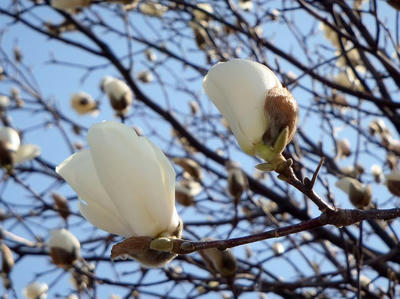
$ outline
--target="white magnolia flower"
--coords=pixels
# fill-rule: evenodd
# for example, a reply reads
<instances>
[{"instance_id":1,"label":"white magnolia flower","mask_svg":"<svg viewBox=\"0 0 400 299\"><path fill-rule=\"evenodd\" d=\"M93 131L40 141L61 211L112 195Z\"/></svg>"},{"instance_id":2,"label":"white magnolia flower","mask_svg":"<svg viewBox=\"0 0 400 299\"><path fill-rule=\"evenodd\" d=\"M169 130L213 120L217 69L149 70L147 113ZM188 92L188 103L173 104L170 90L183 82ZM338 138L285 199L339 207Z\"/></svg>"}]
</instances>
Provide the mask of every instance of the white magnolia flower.
<instances>
[{"instance_id":1,"label":"white magnolia flower","mask_svg":"<svg viewBox=\"0 0 400 299\"><path fill-rule=\"evenodd\" d=\"M176 230L180 222L174 203L175 172L168 160L158 147L144 137L138 136L133 129L117 122L103 122L94 125L90 128L87 137L90 148L74 154L58 166L56 170L70 185L77 193L81 200L79 208L83 216L94 225L106 231L126 237L137 236L157 237L161 234L170 234Z\"/></svg>"},{"instance_id":2,"label":"white magnolia flower","mask_svg":"<svg viewBox=\"0 0 400 299\"><path fill-rule=\"evenodd\" d=\"M266 144L273 146L283 128L289 127L288 142L290 141L294 134L297 122L297 104L286 88L283 88L279 80L271 70L263 65L249 60L239 59L235 59L230 61L216 64L208 73L204 79L203 84L205 91L227 121L241 148L245 152L250 155L255 155L256 151L255 146L262 141Z\"/></svg>"},{"instance_id":3,"label":"white magnolia flower","mask_svg":"<svg viewBox=\"0 0 400 299\"><path fill-rule=\"evenodd\" d=\"M276 9L272 9L271 13L271 17L273 21L279 20L278 19L280 16L280 11Z\"/></svg>"},{"instance_id":4,"label":"white magnolia flower","mask_svg":"<svg viewBox=\"0 0 400 299\"><path fill-rule=\"evenodd\" d=\"M349 157L351 154L352 153L350 141L346 138L344 139L337 140L336 147L337 145L337 159L340 159L344 157Z\"/></svg>"},{"instance_id":5,"label":"white magnolia flower","mask_svg":"<svg viewBox=\"0 0 400 299\"><path fill-rule=\"evenodd\" d=\"M46 291L47 293L48 287L49 286L45 283L41 283L35 282L26 286L23 290L23 295L28 299L45 299L47 296Z\"/></svg>"},{"instance_id":6,"label":"white magnolia flower","mask_svg":"<svg viewBox=\"0 0 400 299\"><path fill-rule=\"evenodd\" d=\"M65 229L61 229L59 230L55 230L51 232L51 236L48 244L50 248L50 254L53 260L54 264L61 266L71 266L80 256L80 242L72 233Z\"/></svg>"},{"instance_id":7,"label":"white magnolia flower","mask_svg":"<svg viewBox=\"0 0 400 299\"><path fill-rule=\"evenodd\" d=\"M354 206L361 209L366 207L370 204L371 200L372 194L371 186L367 186L363 184L357 180L349 177L344 177L337 181L335 185L344 192L348 195L351 202Z\"/></svg>"},{"instance_id":8,"label":"white magnolia flower","mask_svg":"<svg viewBox=\"0 0 400 299\"><path fill-rule=\"evenodd\" d=\"M20 144L20 138L18 132L14 129L10 127L0 127L0 165L3 166L13 165L25 162L31 160L40 155L40 148L36 145L29 144L23 145Z\"/></svg>"},{"instance_id":9,"label":"white magnolia flower","mask_svg":"<svg viewBox=\"0 0 400 299\"><path fill-rule=\"evenodd\" d=\"M89 6L91 2L91 0L51 0L51 6L57 9L64 10L80 8L82 7Z\"/></svg>"},{"instance_id":10,"label":"white magnolia flower","mask_svg":"<svg viewBox=\"0 0 400 299\"><path fill-rule=\"evenodd\" d=\"M90 114L97 117L98 113L97 104L95 100L88 94L84 92L73 93L70 100L71 106L78 114L82 115L86 114Z\"/></svg>"},{"instance_id":11,"label":"white magnolia flower","mask_svg":"<svg viewBox=\"0 0 400 299\"><path fill-rule=\"evenodd\" d=\"M400 196L400 171L396 169L390 173L386 175L385 174L386 183L387 187L392 194L396 196Z\"/></svg>"},{"instance_id":12,"label":"white magnolia flower","mask_svg":"<svg viewBox=\"0 0 400 299\"><path fill-rule=\"evenodd\" d=\"M133 97L132 92L128 85L124 82L118 79L114 78L110 76L106 76L102 81L100 87L107 95L110 101L112 108L116 111L121 114L125 114L129 110L132 103Z\"/></svg>"}]
</instances>

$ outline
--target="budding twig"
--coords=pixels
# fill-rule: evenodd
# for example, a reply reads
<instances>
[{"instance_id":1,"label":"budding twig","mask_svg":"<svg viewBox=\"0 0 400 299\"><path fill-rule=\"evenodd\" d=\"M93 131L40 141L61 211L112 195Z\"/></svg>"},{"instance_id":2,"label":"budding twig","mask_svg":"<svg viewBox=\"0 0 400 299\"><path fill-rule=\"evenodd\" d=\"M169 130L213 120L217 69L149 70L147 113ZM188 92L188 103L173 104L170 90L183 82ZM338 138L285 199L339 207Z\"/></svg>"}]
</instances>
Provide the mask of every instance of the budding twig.
<instances>
[{"instance_id":1,"label":"budding twig","mask_svg":"<svg viewBox=\"0 0 400 299\"><path fill-rule=\"evenodd\" d=\"M400 217L400 209L372 210L346 209L338 209L333 211L323 212L320 216L307 221L284 227L271 230L257 234L250 235L242 237L223 240L202 241L196 242L180 239L171 239L173 245L170 252L176 254L188 254L200 250L211 248L217 248L221 250L259 241L274 238L281 237L308 230L324 226L328 224L339 227L352 225L364 220L369 220L373 219L378 220L389 220L395 218Z\"/></svg>"}]
</instances>

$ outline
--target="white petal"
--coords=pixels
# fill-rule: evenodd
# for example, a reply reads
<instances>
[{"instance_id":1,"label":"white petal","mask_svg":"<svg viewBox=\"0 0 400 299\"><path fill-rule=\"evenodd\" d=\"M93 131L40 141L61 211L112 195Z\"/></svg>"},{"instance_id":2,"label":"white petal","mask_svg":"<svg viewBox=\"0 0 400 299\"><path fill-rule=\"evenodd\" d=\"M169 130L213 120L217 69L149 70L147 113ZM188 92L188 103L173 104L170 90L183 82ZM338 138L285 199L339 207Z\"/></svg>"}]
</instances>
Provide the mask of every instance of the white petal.
<instances>
[{"instance_id":1,"label":"white petal","mask_svg":"<svg viewBox=\"0 0 400 299\"><path fill-rule=\"evenodd\" d=\"M36 145L31 144L28 144L20 146L16 153L15 159L15 163L22 163L33 159L40 155L41 151L40 147Z\"/></svg>"},{"instance_id":2,"label":"white petal","mask_svg":"<svg viewBox=\"0 0 400 299\"><path fill-rule=\"evenodd\" d=\"M267 92L274 87L281 87L281 83L272 71L264 65L252 61L241 59L236 59L215 65L208 73L203 82L204 89L209 97L214 103L222 114L227 120L240 146L247 154L254 154L253 146L260 141L268 126L268 121L265 116L264 111L264 105Z\"/></svg>"},{"instance_id":3,"label":"white petal","mask_svg":"<svg viewBox=\"0 0 400 299\"><path fill-rule=\"evenodd\" d=\"M88 205L82 202L79 202L78 206L81 214L93 225L103 230L113 234L120 235L126 237L132 237L132 232L129 225L124 225L121 221L117 221L114 217L112 213L108 213L110 212L102 206L96 203L97 202L92 202Z\"/></svg>"},{"instance_id":4,"label":"white petal","mask_svg":"<svg viewBox=\"0 0 400 299\"><path fill-rule=\"evenodd\" d=\"M149 144L144 137L139 137L133 129L116 122L103 122L92 126L89 130L87 138L91 147L91 151L95 167L100 180L106 192L113 201L120 214L131 226L136 235L155 236L169 228L173 215L171 215L171 198L163 183L163 175L166 183L170 182L168 169L165 173L161 170L159 160Z\"/></svg>"},{"instance_id":5,"label":"white petal","mask_svg":"<svg viewBox=\"0 0 400 299\"><path fill-rule=\"evenodd\" d=\"M99 220L95 222L102 221L104 216L99 206L109 214L109 218L113 219L113 222L118 222L117 227L124 227L123 234L120 232L108 231L112 233L124 235L129 235L130 228L126 221L120 216L118 211L104 189L98 178L93 162L90 151L88 150L83 150L71 156L57 167L56 170L68 183L73 188L80 198L88 204L89 210L93 205L93 212L88 212L85 214L90 214L90 222L95 225L93 219L97 217Z\"/></svg>"}]
</instances>

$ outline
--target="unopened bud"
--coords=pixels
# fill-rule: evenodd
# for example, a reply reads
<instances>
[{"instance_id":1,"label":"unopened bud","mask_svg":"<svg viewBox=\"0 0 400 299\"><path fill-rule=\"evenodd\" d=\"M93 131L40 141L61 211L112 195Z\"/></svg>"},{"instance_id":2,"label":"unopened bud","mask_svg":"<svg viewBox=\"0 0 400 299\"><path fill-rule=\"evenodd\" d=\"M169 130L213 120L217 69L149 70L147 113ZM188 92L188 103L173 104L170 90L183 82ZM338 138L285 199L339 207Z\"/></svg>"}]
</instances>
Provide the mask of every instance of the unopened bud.
<instances>
[{"instance_id":1,"label":"unopened bud","mask_svg":"<svg viewBox=\"0 0 400 299\"><path fill-rule=\"evenodd\" d=\"M97 104L92 97L88 94L84 92L73 93L70 100L71 106L74 110L76 112L80 115L89 114L91 114L95 116L98 114L98 108Z\"/></svg>"},{"instance_id":2,"label":"unopened bud","mask_svg":"<svg viewBox=\"0 0 400 299\"><path fill-rule=\"evenodd\" d=\"M194 115L196 115L200 109L200 108L199 104L195 101L190 101L189 104L191 112Z\"/></svg>"},{"instance_id":3,"label":"unopened bud","mask_svg":"<svg viewBox=\"0 0 400 299\"><path fill-rule=\"evenodd\" d=\"M151 49L147 49L145 52L146 58L149 60L147 61L153 62L157 60L157 56L156 55Z\"/></svg>"},{"instance_id":4,"label":"unopened bud","mask_svg":"<svg viewBox=\"0 0 400 299\"><path fill-rule=\"evenodd\" d=\"M341 159L343 157L348 157L350 156L352 152L350 143L348 139L342 139L337 141L337 159Z\"/></svg>"},{"instance_id":5,"label":"unopened bud","mask_svg":"<svg viewBox=\"0 0 400 299\"><path fill-rule=\"evenodd\" d=\"M148 83L153 81L154 79L154 78L151 72L147 71L142 71L138 73L137 78L144 83Z\"/></svg>"},{"instance_id":6,"label":"unopened bud","mask_svg":"<svg viewBox=\"0 0 400 299\"><path fill-rule=\"evenodd\" d=\"M47 295L46 294L48 289L48 285L45 283L41 283L35 282L26 286L23 290L23 295L28 299L45 299Z\"/></svg>"},{"instance_id":7,"label":"unopened bud","mask_svg":"<svg viewBox=\"0 0 400 299\"><path fill-rule=\"evenodd\" d=\"M118 114L123 115L127 113L132 103L133 99L132 91L126 83L118 79L110 77L111 76L106 76L102 81L100 87L107 95L110 101L112 107Z\"/></svg>"},{"instance_id":8,"label":"unopened bud","mask_svg":"<svg viewBox=\"0 0 400 299\"><path fill-rule=\"evenodd\" d=\"M8 275L11 271L14 265L14 260L12 252L8 246L6 244L2 243L0 246L0 248L2 259L2 273L4 273Z\"/></svg>"},{"instance_id":9,"label":"unopened bud","mask_svg":"<svg viewBox=\"0 0 400 299\"><path fill-rule=\"evenodd\" d=\"M56 206L58 210L59 215L66 220L70 214L69 206L68 204L68 200L63 196L57 193L54 192L51 194Z\"/></svg>"},{"instance_id":10,"label":"unopened bud","mask_svg":"<svg viewBox=\"0 0 400 299\"><path fill-rule=\"evenodd\" d=\"M349 177L345 177L336 182L336 186L346 193L347 193L352 204L357 208L362 209L368 207L371 201L372 193L371 185L366 186L357 180Z\"/></svg>"},{"instance_id":11,"label":"unopened bud","mask_svg":"<svg viewBox=\"0 0 400 299\"><path fill-rule=\"evenodd\" d=\"M77 260L80 256L80 244L77 238L71 233L65 229L55 230L51 232L51 236L49 242L50 251L50 255L52 259L54 264L60 267L68 268L72 266Z\"/></svg>"},{"instance_id":12,"label":"unopened bud","mask_svg":"<svg viewBox=\"0 0 400 299\"><path fill-rule=\"evenodd\" d=\"M389 191L394 195L400 197L400 171L398 170L393 170L391 173L385 176L386 180L386 185Z\"/></svg>"},{"instance_id":13,"label":"unopened bud","mask_svg":"<svg viewBox=\"0 0 400 299\"><path fill-rule=\"evenodd\" d=\"M383 174L382 169L379 165L375 164L371 166L371 172L373 176L376 183L380 183L382 180Z\"/></svg>"},{"instance_id":14,"label":"unopened bud","mask_svg":"<svg viewBox=\"0 0 400 299\"><path fill-rule=\"evenodd\" d=\"M228 172L228 188L229 192L234 199L236 204L238 203L240 199L242 194L248 187L248 181L246 176L241 169L238 164L237 164L233 162L228 162L227 161L226 168Z\"/></svg>"},{"instance_id":15,"label":"unopened bud","mask_svg":"<svg viewBox=\"0 0 400 299\"><path fill-rule=\"evenodd\" d=\"M214 248L204 249L199 251L205 262L212 272L217 273L226 278L230 278L234 276L237 270L237 262L231 251L229 249L221 250Z\"/></svg>"},{"instance_id":16,"label":"unopened bud","mask_svg":"<svg viewBox=\"0 0 400 299\"><path fill-rule=\"evenodd\" d=\"M275 242L272 246L273 251L275 255L282 255L285 251L285 249L281 242Z\"/></svg>"},{"instance_id":17,"label":"unopened bud","mask_svg":"<svg viewBox=\"0 0 400 299\"><path fill-rule=\"evenodd\" d=\"M176 164L182 167L187 174L191 177L196 180L201 181L202 177L202 173L200 165L195 161L193 159L187 158L174 158L173 160L175 163Z\"/></svg>"},{"instance_id":18,"label":"unopened bud","mask_svg":"<svg viewBox=\"0 0 400 299\"><path fill-rule=\"evenodd\" d=\"M197 181L191 180L183 180L175 184L175 198L177 202L184 206L190 206L194 204L195 203L194 199L202 190L202 186Z\"/></svg>"}]
</instances>

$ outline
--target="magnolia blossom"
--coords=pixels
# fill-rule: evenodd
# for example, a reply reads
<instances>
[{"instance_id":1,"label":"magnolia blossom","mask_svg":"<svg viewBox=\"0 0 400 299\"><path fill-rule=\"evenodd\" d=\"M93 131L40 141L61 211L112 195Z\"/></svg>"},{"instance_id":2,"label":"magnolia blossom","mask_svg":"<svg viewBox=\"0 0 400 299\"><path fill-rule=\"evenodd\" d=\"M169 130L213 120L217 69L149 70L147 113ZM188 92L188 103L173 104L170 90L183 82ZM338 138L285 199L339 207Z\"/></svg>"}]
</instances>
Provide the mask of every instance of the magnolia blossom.
<instances>
[{"instance_id":1,"label":"magnolia blossom","mask_svg":"<svg viewBox=\"0 0 400 299\"><path fill-rule=\"evenodd\" d=\"M45 283L41 283L35 282L26 286L23 290L23 295L28 299L45 299L47 296L46 291L47 293L48 287L49 286Z\"/></svg>"},{"instance_id":2,"label":"magnolia blossom","mask_svg":"<svg viewBox=\"0 0 400 299\"><path fill-rule=\"evenodd\" d=\"M18 132L14 129L10 127L0 127L0 165L4 167L13 165L27 161L31 160L36 157L40 155L40 149L38 146L30 144L20 145L20 138Z\"/></svg>"},{"instance_id":3,"label":"magnolia blossom","mask_svg":"<svg viewBox=\"0 0 400 299\"><path fill-rule=\"evenodd\" d=\"M367 186L363 184L357 180L349 177L344 177L337 181L335 185L344 192L348 195L351 202L354 206L361 209L365 208L369 205L371 201L372 193L371 186Z\"/></svg>"},{"instance_id":4,"label":"magnolia blossom","mask_svg":"<svg viewBox=\"0 0 400 299\"><path fill-rule=\"evenodd\" d=\"M252 0L239 0L238 2L238 6L245 11L251 11L253 8L253 4Z\"/></svg>"},{"instance_id":5,"label":"magnolia blossom","mask_svg":"<svg viewBox=\"0 0 400 299\"><path fill-rule=\"evenodd\" d=\"M375 182L380 183L382 181L383 173L381 166L376 164L373 164L370 169L371 172L374 178Z\"/></svg>"},{"instance_id":6,"label":"magnolia blossom","mask_svg":"<svg viewBox=\"0 0 400 299\"><path fill-rule=\"evenodd\" d=\"M351 149L351 145L348 139L344 138L346 139L343 139L337 140L336 144L337 148L337 159L340 159L344 157L348 157L350 156L352 152Z\"/></svg>"},{"instance_id":7,"label":"magnolia blossom","mask_svg":"<svg viewBox=\"0 0 400 299\"><path fill-rule=\"evenodd\" d=\"M137 135L133 129L117 122L101 122L90 127L87 137L90 148L74 154L58 166L56 170L70 185L77 193L81 200L79 208L83 216L94 225L106 231L126 237L137 236L148 236L153 237L174 232L179 224L180 220L175 208L174 201L175 172L168 160L158 147L144 137Z\"/></svg>"},{"instance_id":8,"label":"magnolia blossom","mask_svg":"<svg viewBox=\"0 0 400 299\"><path fill-rule=\"evenodd\" d=\"M146 49L145 54L146 57L148 61L153 62L155 62L157 59L157 55L150 49Z\"/></svg>"},{"instance_id":9,"label":"magnolia blossom","mask_svg":"<svg viewBox=\"0 0 400 299\"><path fill-rule=\"evenodd\" d=\"M73 93L70 100L71 106L77 113L81 115L88 114L92 114L93 116L97 116L98 112L97 105L96 101L88 94L84 92Z\"/></svg>"},{"instance_id":10,"label":"magnolia blossom","mask_svg":"<svg viewBox=\"0 0 400 299\"><path fill-rule=\"evenodd\" d=\"M228 188L229 192L235 200L235 204L237 205L239 203L242 193L247 189L248 185L248 181L246 176L238 164L234 162L227 162L225 166L228 173Z\"/></svg>"},{"instance_id":11,"label":"magnolia blossom","mask_svg":"<svg viewBox=\"0 0 400 299\"><path fill-rule=\"evenodd\" d=\"M400 171L396 169L389 174L385 175L386 183L386 185L389 190L393 195L398 196L400 197Z\"/></svg>"},{"instance_id":12,"label":"magnolia blossom","mask_svg":"<svg viewBox=\"0 0 400 299\"><path fill-rule=\"evenodd\" d=\"M59 230L55 230L51 232L51 236L49 240L50 254L53 260L54 264L63 267L67 267L72 265L80 256L80 242L72 233L65 229L61 229Z\"/></svg>"},{"instance_id":13,"label":"magnolia blossom","mask_svg":"<svg viewBox=\"0 0 400 299\"><path fill-rule=\"evenodd\" d=\"M237 262L235 257L229 249L222 250L215 248L206 248L208 249L198 250L208 268L215 273L219 273L223 277L229 278L235 276L237 269ZM212 239L207 239L203 241L209 241Z\"/></svg>"},{"instance_id":14,"label":"magnolia blossom","mask_svg":"<svg viewBox=\"0 0 400 299\"><path fill-rule=\"evenodd\" d=\"M239 59L233 60L215 65L208 73L204 79L203 84L205 90L210 99L211 99L228 122L231 129L243 151L250 155L256 155L256 150L255 146L261 142L270 146L273 146L281 132L287 126L288 132L287 144L292 138L295 131L298 117L297 104L287 89L283 88L279 80L271 70L263 65L249 60Z\"/></svg>"},{"instance_id":15,"label":"magnolia blossom","mask_svg":"<svg viewBox=\"0 0 400 299\"><path fill-rule=\"evenodd\" d=\"M91 4L91 0L51 0L51 6L57 9L63 10L74 9L83 7L88 6Z\"/></svg>"},{"instance_id":16,"label":"magnolia blossom","mask_svg":"<svg viewBox=\"0 0 400 299\"><path fill-rule=\"evenodd\" d=\"M106 76L102 81L100 86L102 90L106 93L110 101L112 108L120 114L124 114L128 112L132 103L133 97L132 92L128 85L124 82L118 79L108 76Z\"/></svg>"}]
</instances>

